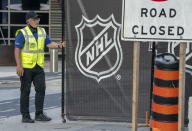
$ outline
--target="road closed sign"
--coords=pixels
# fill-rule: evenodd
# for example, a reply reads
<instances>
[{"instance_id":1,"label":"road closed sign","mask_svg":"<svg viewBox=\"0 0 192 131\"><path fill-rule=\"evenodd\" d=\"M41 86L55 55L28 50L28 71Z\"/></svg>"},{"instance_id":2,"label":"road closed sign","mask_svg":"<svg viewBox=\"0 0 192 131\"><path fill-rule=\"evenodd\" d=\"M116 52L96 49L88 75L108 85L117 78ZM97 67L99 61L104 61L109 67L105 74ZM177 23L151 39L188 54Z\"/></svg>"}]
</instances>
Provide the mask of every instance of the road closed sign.
<instances>
[{"instance_id":1,"label":"road closed sign","mask_svg":"<svg viewBox=\"0 0 192 131\"><path fill-rule=\"evenodd\" d=\"M123 0L122 13L122 29L121 36L123 40L149 41L192 41L192 0Z\"/></svg>"}]
</instances>

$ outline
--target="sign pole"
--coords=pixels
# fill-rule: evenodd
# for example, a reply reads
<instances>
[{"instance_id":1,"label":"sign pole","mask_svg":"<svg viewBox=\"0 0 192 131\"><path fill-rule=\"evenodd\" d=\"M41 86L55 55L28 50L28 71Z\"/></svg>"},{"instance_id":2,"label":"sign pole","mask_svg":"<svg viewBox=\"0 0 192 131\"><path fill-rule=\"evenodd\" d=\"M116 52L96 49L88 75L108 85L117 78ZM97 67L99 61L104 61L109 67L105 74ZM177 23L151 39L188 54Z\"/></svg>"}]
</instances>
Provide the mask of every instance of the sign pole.
<instances>
[{"instance_id":1,"label":"sign pole","mask_svg":"<svg viewBox=\"0 0 192 131\"><path fill-rule=\"evenodd\" d=\"M138 112L137 114L138 110L138 98L139 82L139 64L140 58L139 60L140 54L140 42L137 41L137 43L135 40L134 45L133 61L133 82L132 80L133 84L132 82L133 86L133 91L132 95L133 93L132 100L132 131L137 131L137 122L138 124L137 118Z\"/></svg>"},{"instance_id":2,"label":"sign pole","mask_svg":"<svg viewBox=\"0 0 192 131\"><path fill-rule=\"evenodd\" d=\"M178 131L184 131L184 112L185 108L184 110L185 106L185 64L186 48L186 43L181 42L180 45L179 60L179 105L178 120Z\"/></svg>"},{"instance_id":3,"label":"sign pole","mask_svg":"<svg viewBox=\"0 0 192 131\"><path fill-rule=\"evenodd\" d=\"M62 93L61 96L61 116L63 120L63 121L61 122L66 123L65 114L66 116L66 97L65 92L66 94L65 87L66 89L65 85L64 80L65 82L65 50L62 46L62 78L61 85L62 83L61 88ZM65 4L65 0L63 0L61 1L62 7L62 41L66 40L65 37L66 36L65 33L65 19L66 19L65 15L66 11L65 13L65 6L66 8Z\"/></svg>"}]
</instances>

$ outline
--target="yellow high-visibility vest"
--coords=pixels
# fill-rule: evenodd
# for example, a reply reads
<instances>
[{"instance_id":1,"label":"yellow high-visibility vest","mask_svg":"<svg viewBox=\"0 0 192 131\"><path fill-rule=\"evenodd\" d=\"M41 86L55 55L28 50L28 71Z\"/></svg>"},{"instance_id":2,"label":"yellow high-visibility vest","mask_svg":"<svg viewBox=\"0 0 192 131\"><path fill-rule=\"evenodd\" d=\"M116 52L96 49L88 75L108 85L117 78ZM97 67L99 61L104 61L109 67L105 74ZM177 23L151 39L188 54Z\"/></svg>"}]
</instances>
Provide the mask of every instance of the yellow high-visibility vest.
<instances>
[{"instance_id":1,"label":"yellow high-visibility vest","mask_svg":"<svg viewBox=\"0 0 192 131\"><path fill-rule=\"evenodd\" d=\"M37 38L37 41L33 35L33 34L28 26L25 27L25 28L17 30L16 35L17 37L18 32L20 32L21 31L25 39L25 42L23 48L21 50L21 63L24 69L25 68L33 68L37 63L40 67L44 68L44 45L46 37L46 33L44 29L44 28L37 27L38 40Z\"/></svg>"}]
</instances>

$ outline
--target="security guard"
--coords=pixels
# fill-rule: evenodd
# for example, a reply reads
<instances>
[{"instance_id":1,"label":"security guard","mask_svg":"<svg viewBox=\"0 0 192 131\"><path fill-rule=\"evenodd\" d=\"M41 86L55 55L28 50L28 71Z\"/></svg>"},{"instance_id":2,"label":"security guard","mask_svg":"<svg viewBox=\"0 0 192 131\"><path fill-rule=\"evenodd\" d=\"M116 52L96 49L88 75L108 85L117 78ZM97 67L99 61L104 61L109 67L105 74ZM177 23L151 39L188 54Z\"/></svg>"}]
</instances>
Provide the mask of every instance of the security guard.
<instances>
[{"instance_id":1,"label":"security guard","mask_svg":"<svg viewBox=\"0 0 192 131\"><path fill-rule=\"evenodd\" d=\"M22 29L21 29L16 32L15 47L16 72L20 77L21 82L21 86L20 91L21 89L20 102L20 109L22 116L22 122L27 123L34 123L34 120L30 118L29 107L29 97L32 81L34 85L36 93L35 96L35 108L36 106L35 119L37 121L49 121L52 119L51 118L44 114L43 109L46 85L45 84L45 74L43 69L44 67L44 47L46 46L50 48L61 48L66 46L65 42L60 43L52 42L48 35L46 33L44 29L44 28L39 27L40 18L39 17L36 13L31 11L26 14L26 20L27 26Z\"/></svg>"}]
</instances>

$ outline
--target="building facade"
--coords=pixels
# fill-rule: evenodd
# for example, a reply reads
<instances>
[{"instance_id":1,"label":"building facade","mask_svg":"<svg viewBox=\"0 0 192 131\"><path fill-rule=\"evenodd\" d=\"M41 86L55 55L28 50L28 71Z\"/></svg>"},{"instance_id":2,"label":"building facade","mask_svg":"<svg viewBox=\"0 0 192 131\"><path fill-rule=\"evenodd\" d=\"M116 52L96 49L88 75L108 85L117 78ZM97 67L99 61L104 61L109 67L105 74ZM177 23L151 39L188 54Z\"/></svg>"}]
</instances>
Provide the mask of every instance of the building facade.
<instances>
[{"instance_id":1,"label":"building facade","mask_svg":"<svg viewBox=\"0 0 192 131\"><path fill-rule=\"evenodd\" d=\"M62 24L61 19L62 21L61 1L57 0L0 0L0 52L0 58L2 58L10 54L14 45L15 35L16 30L17 30L26 26L25 15L28 11L32 10L39 14L41 19L40 24L41 27L45 28L46 31L52 39L54 41L61 41L62 39ZM1 60L0 65L5 64L5 61ZM45 49L48 55L49 53L49 49ZM2 50L6 50L6 48L10 48L6 51L1 51Z\"/></svg>"}]
</instances>

